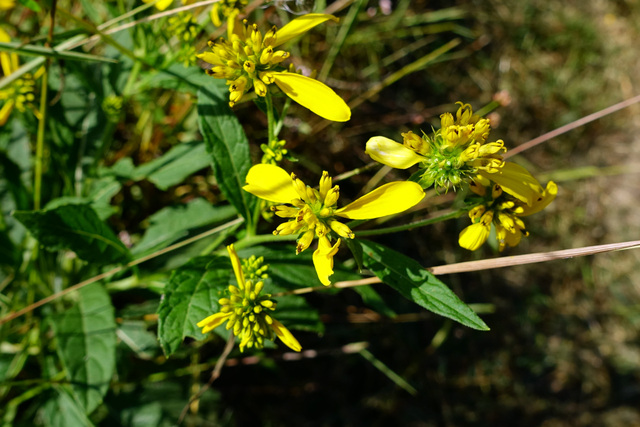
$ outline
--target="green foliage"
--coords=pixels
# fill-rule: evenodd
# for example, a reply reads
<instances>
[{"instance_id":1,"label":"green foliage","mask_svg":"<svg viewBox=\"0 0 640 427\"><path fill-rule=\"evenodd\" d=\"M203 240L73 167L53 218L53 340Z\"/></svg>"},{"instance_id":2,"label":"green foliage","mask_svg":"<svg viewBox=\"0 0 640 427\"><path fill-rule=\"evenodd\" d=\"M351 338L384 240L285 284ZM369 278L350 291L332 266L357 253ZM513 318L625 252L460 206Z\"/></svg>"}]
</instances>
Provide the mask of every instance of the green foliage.
<instances>
[{"instance_id":1,"label":"green foliage","mask_svg":"<svg viewBox=\"0 0 640 427\"><path fill-rule=\"evenodd\" d=\"M141 239L132 249L132 253L136 255L144 254L154 250L161 249L187 235L189 230L230 219L235 216L235 209L230 206L223 206L215 207L202 199L197 199L185 205L173 206L164 208L149 217L149 226Z\"/></svg>"},{"instance_id":2,"label":"green foliage","mask_svg":"<svg viewBox=\"0 0 640 427\"><path fill-rule=\"evenodd\" d=\"M245 219L250 224L254 223L253 216L256 199L250 194L241 189L245 184L245 177L252 164L249 151L249 145L244 131L238 120L229 107L226 93L222 90L224 86L218 84L209 84L198 91L198 123L206 145L212 164L215 176L220 189L229 201Z\"/></svg>"},{"instance_id":3,"label":"green foliage","mask_svg":"<svg viewBox=\"0 0 640 427\"><path fill-rule=\"evenodd\" d=\"M16 211L13 216L22 223L44 247L52 251L67 249L74 251L81 259L99 264L106 264L124 262L130 258L129 251L105 223L101 220L93 209L87 205L64 205L41 211Z\"/></svg>"},{"instance_id":4,"label":"green foliage","mask_svg":"<svg viewBox=\"0 0 640 427\"><path fill-rule=\"evenodd\" d=\"M177 350L185 337L200 339L205 338L196 324L219 309L218 301L221 297L221 291L226 289L231 273L229 258L217 257L200 257L192 260L184 266L173 271L165 288L165 292L158 310L159 317L158 328L158 339L165 354L169 356Z\"/></svg>"},{"instance_id":5,"label":"green foliage","mask_svg":"<svg viewBox=\"0 0 640 427\"><path fill-rule=\"evenodd\" d=\"M66 376L70 383L74 396L87 414L91 413L100 403L108 388L115 370L116 326L113 307L109 296L100 284L92 284L81 289L78 293L76 302L72 307L59 315L50 316L57 342L57 351L66 372ZM62 392L59 398L67 404Z\"/></svg>"},{"instance_id":6,"label":"green foliage","mask_svg":"<svg viewBox=\"0 0 640 427\"><path fill-rule=\"evenodd\" d=\"M362 240L360 243L363 247L364 253L364 265L385 283L399 292L402 296L435 313L451 319L471 328L479 330L490 330L487 325L443 283L414 260L380 244Z\"/></svg>"}]
</instances>

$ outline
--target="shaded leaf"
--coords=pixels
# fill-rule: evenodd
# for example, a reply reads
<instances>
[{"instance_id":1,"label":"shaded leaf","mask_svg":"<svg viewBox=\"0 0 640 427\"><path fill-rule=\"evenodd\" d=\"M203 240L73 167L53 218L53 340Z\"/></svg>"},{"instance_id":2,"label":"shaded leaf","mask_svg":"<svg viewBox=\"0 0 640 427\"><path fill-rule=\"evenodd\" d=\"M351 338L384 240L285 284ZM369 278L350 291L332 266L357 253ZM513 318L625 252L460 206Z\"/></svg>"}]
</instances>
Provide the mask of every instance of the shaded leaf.
<instances>
[{"instance_id":1,"label":"shaded leaf","mask_svg":"<svg viewBox=\"0 0 640 427\"><path fill-rule=\"evenodd\" d=\"M212 84L214 81L212 77L207 75L203 69L197 66L187 67L181 64L173 64L166 69L160 70L147 80L140 83L144 87L170 89L174 90L188 92L195 94L201 86ZM222 85L224 88L224 82L219 81Z\"/></svg>"},{"instance_id":2,"label":"shaded leaf","mask_svg":"<svg viewBox=\"0 0 640 427\"><path fill-rule=\"evenodd\" d=\"M57 350L59 356L66 369L66 375L71 384L72 389L87 414L92 412L100 403L109 386L110 381L115 369L116 327L113 307L109 296L100 284L94 283L78 290L78 299L75 305L60 315L52 317L52 322L58 345Z\"/></svg>"},{"instance_id":3,"label":"shaded leaf","mask_svg":"<svg viewBox=\"0 0 640 427\"><path fill-rule=\"evenodd\" d=\"M87 261L102 264L123 262L130 258L129 251L105 223L101 220L90 206L83 204L70 204L56 207L50 210L34 211L14 211L14 217L20 221L34 236L43 246L50 250L70 249L76 253L78 257Z\"/></svg>"},{"instance_id":4,"label":"shaded leaf","mask_svg":"<svg viewBox=\"0 0 640 427\"><path fill-rule=\"evenodd\" d=\"M158 339L164 352L168 356L174 353L179 347L185 337L190 337L203 340L204 336L196 324L208 316L218 311L219 305L220 292L226 288L229 282L231 271L231 265L229 259L224 257L200 257L192 260L185 265L173 271L165 289L165 293L158 309Z\"/></svg>"},{"instance_id":5,"label":"shaded leaf","mask_svg":"<svg viewBox=\"0 0 640 427\"><path fill-rule=\"evenodd\" d=\"M229 107L225 86L218 84L209 84L198 91L198 122L212 163L214 174L221 191L229 201L245 219L250 225L253 221L253 214L256 198L241 189L245 184L245 179L251 163L248 141L241 125Z\"/></svg>"},{"instance_id":6,"label":"shaded leaf","mask_svg":"<svg viewBox=\"0 0 640 427\"><path fill-rule=\"evenodd\" d=\"M65 387L54 385L57 395L49 400L43 405L42 412L42 420L44 425L50 427L90 427L94 424L85 416L82 406L81 408Z\"/></svg>"},{"instance_id":7,"label":"shaded leaf","mask_svg":"<svg viewBox=\"0 0 640 427\"><path fill-rule=\"evenodd\" d=\"M160 190L165 190L171 186L180 183L187 177L197 171L206 167L210 164L204 143L200 141L192 141L194 142L182 143L175 146L162 156L136 168L132 179L139 180L146 178L157 186Z\"/></svg>"},{"instance_id":8,"label":"shaded leaf","mask_svg":"<svg viewBox=\"0 0 640 427\"><path fill-rule=\"evenodd\" d=\"M235 209L231 206L226 206L214 207L210 203L203 199L196 199L186 204L164 208L154 214L149 218L150 224L142 239L131 249L134 254L140 254L164 247L187 235L189 230L217 222L221 222L229 219L236 215Z\"/></svg>"},{"instance_id":9,"label":"shaded leaf","mask_svg":"<svg viewBox=\"0 0 640 427\"><path fill-rule=\"evenodd\" d=\"M360 240L364 253L364 264L369 269L386 284L393 288L406 298L435 313L451 319L471 328L479 330L489 330L487 325L443 283L414 260L384 246L368 241Z\"/></svg>"}]
</instances>

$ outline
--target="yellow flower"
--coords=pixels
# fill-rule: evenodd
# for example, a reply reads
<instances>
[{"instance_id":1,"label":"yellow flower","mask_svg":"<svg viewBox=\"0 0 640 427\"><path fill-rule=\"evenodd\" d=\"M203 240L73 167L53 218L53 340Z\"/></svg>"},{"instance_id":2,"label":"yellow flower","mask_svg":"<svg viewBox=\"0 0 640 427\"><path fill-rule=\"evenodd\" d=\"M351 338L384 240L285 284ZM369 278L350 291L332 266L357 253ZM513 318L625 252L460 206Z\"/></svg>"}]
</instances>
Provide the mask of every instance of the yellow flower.
<instances>
[{"instance_id":1,"label":"yellow flower","mask_svg":"<svg viewBox=\"0 0 640 427\"><path fill-rule=\"evenodd\" d=\"M244 20L242 25L228 25L228 40L220 39L216 42L209 42L210 50L197 56L213 66L206 72L211 76L226 80L230 93L230 106L235 105L252 87L258 96L264 97L272 84L278 86L281 91L298 103L324 118L335 121L346 121L350 119L351 113L345 102L331 89L317 80L288 71L280 64L289 57L289 52L275 49L295 37L328 20L338 20L334 16L323 14L307 14L293 20L280 29L274 27L263 36L256 24L250 25Z\"/></svg>"},{"instance_id":2,"label":"yellow flower","mask_svg":"<svg viewBox=\"0 0 640 427\"><path fill-rule=\"evenodd\" d=\"M152 3L154 3L154 5L158 10L163 11L169 7L172 4L173 0L143 0L143 2L147 4Z\"/></svg>"},{"instance_id":3,"label":"yellow flower","mask_svg":"<svg viewBox=\"0 0 640 427\"><path fill-rule=\"evenodd\" d=\"M233 334L240 339L239 351L243 352L245 347L258 349L263 348L265 339L273 340L275 335L286 345L295 351L300 351L302 347L290 331L268 313L276 309L276 302L271 299L271 294L260 295L263 289L264 283L260 279L266 278L264 272L267 266L261 266L262 259L253 257L245 261L243 266L234 248L231 244L227 249L230 256L233 270L236 278L237 286L232 285L228 287L228 297L219 299L220 311L208 317L197 323L198 327L202 328L202 333L206 334L226 322L226 330L233 330Z\"/></svg>"},{"instance_id":4,"label":"yellow flower","mask_svg":"<svg viewBox=\"0 0 640 427\"><path fill-rule=\"evenodd\" d=\"M13 0L0 0L0 11L3 10L9 10L15 7L15 1Z\"/></svg>"},{"instance_id":5,"label":"yellow flower","mask_svg":"<svg viewBox=\"0 0 640 427\"><path fill-rule=\"evenodd\" d=\"M234 19L244 8L248 4L248 0L222 0L213 4L212 8L210 12L210 16L212 23L217 27L219 27L223 24L220 18L221 14L224 19Z\"/></svg>"},{"instance_id":6,"label":"yellow flower","mask_svg":"<svg viewBox=\"0 0 640 427\"><path fill-rule=\"evenodd\" d=\"M14 108L21 112L25 111L27 107L31 107L35 97L34 93L35 79L39 78L44 72L44 68L40 68L34 75L28 73L13 82L7 87L0 90L0 102L3 102L0 111L0 126L5 125ZM14 72L19 68L19 63L18 56L14 53L9 54L5 52L0 52L0 64L4 76L8 76ZM0 27L0 42L9 43L11 40L8 34ZM37 112L34 108L34 113L38 116Z\"/></svg>"},{"instance_id":7,"label":"yellow flower","mask_svg":"<svg viewBox=\"0 0 640 427\"><path fill-rule=\"evenodd\" d=\"M433 185L444 188L451 186L456 187L469 180L479 173L496 173L504 166L501 153L506 151L502 140L486 143L490 129L489 120L474 115L470 106L459 102L460 106L455 117L449 113L441 115L441 127L431 138L424 133L421 137L412 132L403 133L403 144L380 136L371 138L366 145L366 152L374 160L394 168L403 169L419 164L421 169L419 182L425 189Z\"/></svg>"},{"instance_id":8,"label":"yellow flower","mask_svg":"<svg viewBox=\"0 0 640 427\"><path fill-rule=\"evenodd\" d=\"M260 164L252 167L247 174L245 190L262 199L281 204L271 208L277 216L293 219L278 226L273 233L283 235L296 234L300 236L297 242L296 252L300 253L308 248L316 236L319 240L318 247L313 256L313 261L319 280L326 286L330 285L329 276L333 275L333 256L337 253L340 242L339 238L332 246L329 238L331 231L343 238L353 238L354 234L348 226L338 221L336 217L351 219L371 219L398 213L410 208L422 200L424 193L419 184L411 182L396 182L385 184L342 208L337 208L340 187L332 185L332 180L327 171L323 173L317 190L306 185L293 174L289 175L286 171L277 166L269 164Z\"/></svg>"},{"instance_id":9,"label":"yellow flower","mask_svg":"<svg viewBox=\"0 0 640 427\"><path fill-rule=\"evenodd\" d=\"M543 209L553 201L557 194L557 185L551 180L544 189L538 184L540 191L536 193L533 202L529 204L519 198L514 197L504 192L500 184L492 184L485 178L481 176L476 178L470 187L473 192L483 199L468 211L473 224L463 229L459 236L459 246L471 250L476 250L489 238L492 223L494 225L500 252L508 245L512 247L517 245L523 236L528 236L529 234L521 217L528 216L538 212Z\"/></svg>"}]
</instances>

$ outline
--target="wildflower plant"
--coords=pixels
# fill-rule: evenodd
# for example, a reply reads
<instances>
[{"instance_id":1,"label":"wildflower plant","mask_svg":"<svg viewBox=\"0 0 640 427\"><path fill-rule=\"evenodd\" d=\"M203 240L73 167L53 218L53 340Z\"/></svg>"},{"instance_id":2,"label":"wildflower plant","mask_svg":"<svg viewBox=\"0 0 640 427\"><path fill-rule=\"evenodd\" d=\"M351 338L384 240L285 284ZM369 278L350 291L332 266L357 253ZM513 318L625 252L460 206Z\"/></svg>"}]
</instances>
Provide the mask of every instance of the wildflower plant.
<instances>
[{"instance_id":1,"label":"wildflower plant","mask_svg":"<svg viewBox=\"0 0 640 427\"><path fill-rule=\"evenodd\" d=\"M295 351L300 351L301 347L299 343L287 328L274 318L270 313L276 310L276 302L272 299L270 294L263 294L264 284L263 280L269 276L265 273L268 266L262 265L262 259L251 258L241 262L232 244L227 247L236 280L236 285L229 285L226 296L218 301L220 305L220 311L198 322L197 326L202 328L202 333L206 334L226 322L226 329L232 331L234 335L240 338L239 348L241 352L246 348L263 349L265 340L273 340L275 335L279 338L289 347Z\"/></svg>"},{"instance_id":2,"label":"wildflower plant","mask_svg":"<svg viewBox=\"0 0 640 427\"><path fill-rule=\"evenodd\" d=\"M335 121L348 121L351 113L345 102L327 86L317 80L289 71L281 63L290 57L289 52L277 48L292 39L303 34L312 28L329 20L337 20L334 16L323 14L308 14L295 19L280 29L273 27L263 35L256 24L249 25L248 20L228 26L228 38L209 43L210 50L198 55L198 57L212 66L206 72L215 78L224 79L229 87L229 105L232 107L242 99L245 94L253 88L258 96L265 97L273 91L273 84L293 100L324 118Z\"/></svg>"},{"instance_id":3,"label":"wildflower plant","mask_svg":"<svg viewBox=\"0 0 640 427\"><path fill-rule=\"evenodd\" d=\"M553 180L544 186L525 168L507 159L507 142L491 137L491 122L460 101L456 112L441 114L439 128L401 132L401 143L380 135L367 140L351 129L351 107L376 95L379 85L342 80L331 73L344 46L355 45L372 33L347 38L354 21L365 15L358 1L342 21L332 14L317 13L289 16L280 1L249 12L246 0L215 2L211 10L188 0L176 11L169 0L144 0L145 4L118 16L111 16L125 3L93 9L80 29L61 6L52 13L10 13L12 35L40 27L42 17L52 20L50 33L35 32L18 45L0 28L0 165L6 177L0 177L3 219L0 223L0 399L5 424L29 424L32 413L46 425L128 424L108 417L108 408L147 401L130 396L167 377L179 377L180 403L187 404L185 414L200 411L198 390L204 369L213 369L212 382L226 365L258 362L261 369L277 360L316 356L314 346L324 346L325 295L340 300L342 288L353 287L364 302L383 316L395 317L395 295L446 319L415 315L442 332L422 343L436 351L454 322L477 331L490 330L482 318L451 289L426 265L448 248L448 242L437 241L425 226L464 216L451 239L463 249L489 253L482 245L495 235L498 255L530 235L531 216L550 205L559 192ZM315 68L318 53L328 58L318 80L294 71L302 64ZM444 212L423 212L434 207L432 195L449 191ZM226 20L226 36L207 42L207 34L216 34ZM293 100L324 120L290 107ZM138 364L156 372L143 378L137 371ZM368 165L363 151L376 162L397 170ZM19 54L37 55L20 66ZM319 175L318 186L300 178ZM42 7L27 0L16 7ZM38 371L47 377L44 383L31 373ZM177 424L175 417L155 424ZM404 15L387 21L404 23ZM389 287L382 294L372 285ZM30 109L35 115L13 114ZM340 95L320 80L339 88Z\"/></svg>"}]
</instances>

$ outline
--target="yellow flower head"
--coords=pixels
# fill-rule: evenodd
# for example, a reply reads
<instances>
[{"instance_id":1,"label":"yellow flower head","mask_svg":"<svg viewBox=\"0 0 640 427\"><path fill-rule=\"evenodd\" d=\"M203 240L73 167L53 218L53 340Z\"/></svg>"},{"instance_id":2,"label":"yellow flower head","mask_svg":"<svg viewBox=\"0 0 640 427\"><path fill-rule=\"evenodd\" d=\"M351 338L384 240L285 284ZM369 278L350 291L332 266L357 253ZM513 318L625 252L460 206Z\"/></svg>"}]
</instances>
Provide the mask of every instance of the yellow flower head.
<instances>
[{"instance_id":1,"label":"yellow flower head","mask_svg":"<svg viewBox=\"0 0 640 427\"><path fill-rule=\"evenodd\" d=\"M261 160L261 163L266 164L276 164L282 161L288 154L288 150L283 147L287 144L285 140L273 140L266 144L261 144L261 149L264 153Z\"/></svg>"},{"instance_id":2,"label":"yellow flower head","mask_svg":"<svg viewBox=\"0 0 640 427\"><path fill-rule=\"evenodd\" d=\"M236 17L244 8L248 4L248 0L222 0L213 4L212 8L210 12L210 17L212 22L216 27L220 27L222 25L221 16L226 20L230 18L232 19Z\"/></svg>"},{"instance_id":3,"label":"yellow flower head","mask_svg":"<svg viewBox=\"0 0 640 427\"><path fill-rule=\"evenodd\" d=\"M28 73L17 79L4 89L0 89L0 126L5 125L10 115L14 108L21 112L25 111L27 107L31 107L35 97L34 93L35 79L42 75L44 68L40 68L35 75ZM16 71L19 67L19 63L18 56L14 53L9 54L4 52L0 52L0 66L5 77ZM0 42L7 43L11 41L9 35L0 27Z\"/></svg>"},{"instance_id":4,"label":"yellow flower head","mask_svg":"<svg viewBox=\"0 0 640 427\"><path fill-rule=\"evenodd\" d=\"M301 346L289 330L269 314L276 309L276 302L271 298L271 294L261 294L264 284L261 279L268 277L265 273L267 266L262 266L262 258L252 257L242 263L233 246L229 245L228 249L237 283L237 287L231 284L228 288L228 296L219 300L220 311L204 319L197 324L205 334L216 328L226 321L226 330L232 330L234 335L240 338L240 343L239 347L242 353L245 347L259 349L264 347L264 340L274 340L274 334L285 344L295 351L301 351Z\"/></svg>"},{"instance_id":5,"label":"yellow flower head","mask_svg":"<svg viewBox=\"0 0 640 427\"><path fill-rule=\"evenodd\" d=\"M209 42L210 50L197 56L213 66L206 71L211 76L226 80L230 93L230 106L235 105L252 87L258 96L265 97L270 85L275 84L284 93L298 103L324 118L335 121L346 121L350 119L351 112L345 102L327 86L311 78L287 71L282 62L290 56L288 52L275 49L295 37L328 20L338 20L334 16L323 14L307 14L293 20L280 29L274 27L263 35L255 24L249 25L245 19L242 25L228 25L228 40L222 38L215 42Z\"/></svg>"},{"instance_id":6,"label":"yellow flower head","mask_svg":"<svg viewBox=\"0 0 640 427\"><path fill-rule=\"evenodd\" d=\"M474 115L469 104L463 104L459 102L460 106L455 117L448 112L441 116L441 127L431 138L425 134L419 136L412 132L403 133L403 144L381 136L371 138L366 144L366 152L374 160L394 168L405 169L419 163L421 170L419 182L425 189L433 185L444 188L460 186L463 182L467 182L480 172L497 173L503 165L501 153L506 151L502 140L486 143L490 129L489 120Z\"/></svg>"},{"instance_id":7,"label":"yellow flower head","mask_svg":"<svg viewBox=\"0 0 640 427\"><path fill-rule=\"evenodd\" d=\"M197 60L197 50L193 43L200 31L200 27L191 12L182 12L169 17L167 28L168 34L174 35L178 38L179 42L176 58L180 61L187 67L196 64Z\"/></svg>"},{"instance_id":8,"label":"yellow flower head","mask_svg":"<svg viewBox=\"0 0 640 427\"><path fill-rule=\"evenodd\" d=\"M173 0L143 0L143 2L147 4L152 3L153 3L156 8L161 11L163 11L169 7L173 2Z\"/></svg>"},{"instance_id":9,"label":"yellow flower head","mask_svg":"<svg viewBox=\"0 0 640 427\"><path fill-rule=\"evenodd\" d=\"M521 217L527 216L538 212L543 209L554 200L557 194L557 185L550 180L545 189L540 188L533 203L529 204L503 191L502 187L496 183L492 184L485 178L479 175L470 185L471 190L479 197L474 197L474 207L469 210L469 216L473 222L459 234L459 246L471 250L476 250L489 238L492 223L494 225L500 252L508 245L512 247L517 245L523 236L528 236L529 234Z\"/></svg>"},{"instance_id":10,"label":"yellow flower head","mask_svg":"<svg viewBox=\"0 0 640 427\"><path fill-rule=\"evenodd\" d=\"M424 196L423 189L415 182L396 182L385 184L342 208L336 208L339 195L339 187L332 184L332 178L324 171L317 189L307 186L292 173L291 175L278 166L267 164L260 164L252 167L247 174L245 190L262 199L281 204L272 208L276 215L290 220L278 226L274 233L282 235L296 234L300 236L297 242L296 252L300 253L308 248L316 236L319 240L318 247L313 256L313 261L319 280L326 286L330 285L329 276L333 275L333 257L338 251L340 240L332 244L329 238L331 231L343 238L353 238L354 234L348 226L338 221L336 217L351 219L372 219L401 212L417 204Z\"/></svg>"}]
</instances>

